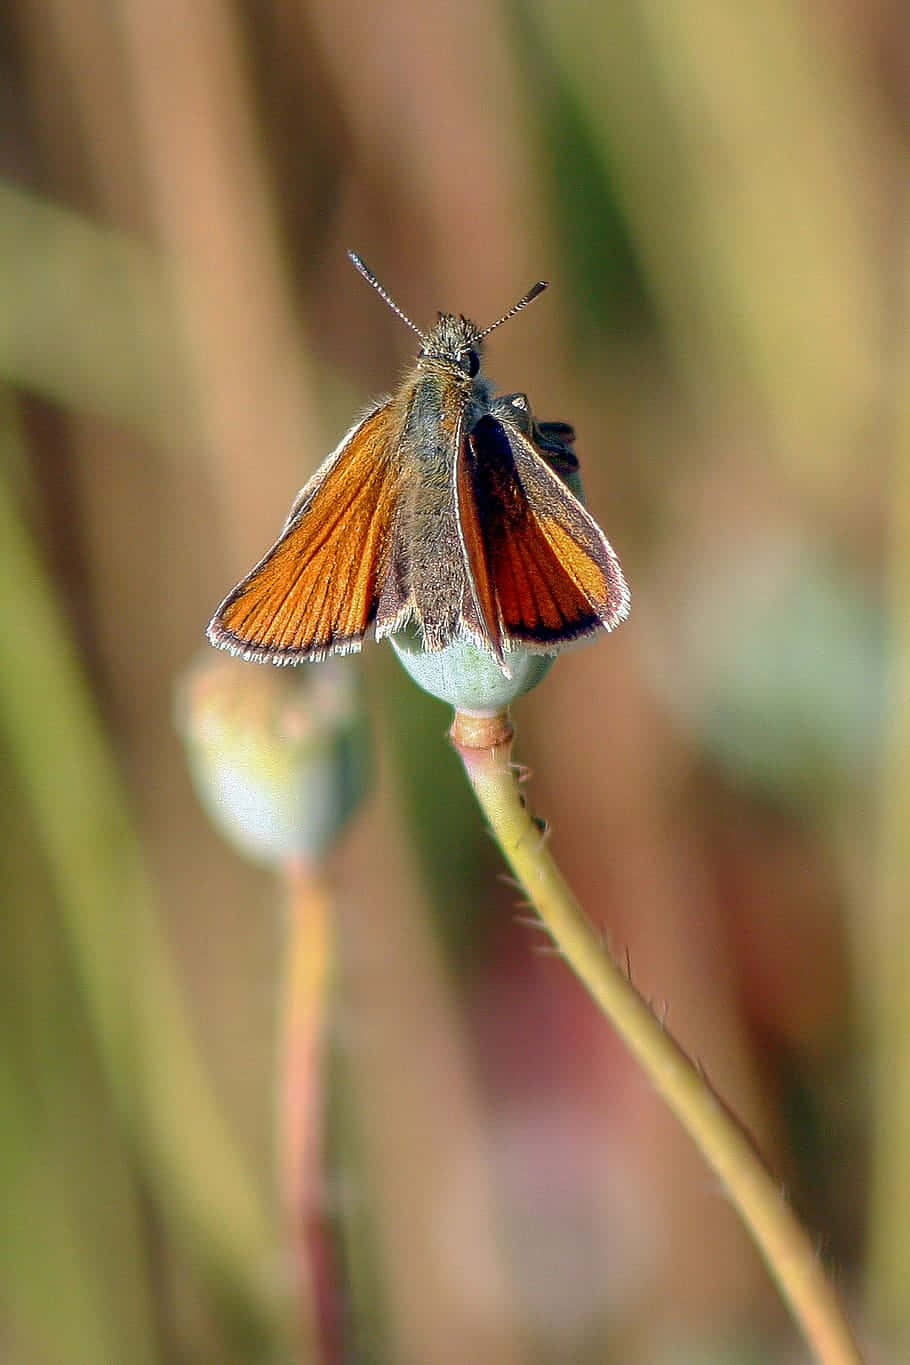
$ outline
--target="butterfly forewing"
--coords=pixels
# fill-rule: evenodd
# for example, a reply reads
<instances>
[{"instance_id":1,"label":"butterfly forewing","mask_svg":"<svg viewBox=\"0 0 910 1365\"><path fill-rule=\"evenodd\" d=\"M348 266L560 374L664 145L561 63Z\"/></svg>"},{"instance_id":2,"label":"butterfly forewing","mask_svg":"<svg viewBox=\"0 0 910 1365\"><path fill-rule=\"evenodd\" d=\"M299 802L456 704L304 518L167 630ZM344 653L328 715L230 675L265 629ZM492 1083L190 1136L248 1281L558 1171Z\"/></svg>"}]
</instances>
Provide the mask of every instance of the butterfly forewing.
<instances>
[{"instance_id":1,"label":"butterfly forewing","mask_svg":"<svg viewBox=\"0 0 910 1365\"><path fill-rule=\"evenodd\" d=\"M384 566L387 559L400 483L399 422L392 404L385 404L362 421L302 492L284 532L266 556L222 603L209 626L208 635L212 642L252 660L280 663L322 658L327 652L357 649L375 616Z\"/></svg>"},{"instance_id":2,"label":"butterfly forewing","mask_svg":"<svg viewBox=\"0 0 910 1365\"><path fill-rule=\"evenodd\" d=\"M491 612L494 595L503 635L532 648L546 650L601 629L614 627L628 612L628 592L614 552L592 518L518 427L487 414L476 423L459 455L464 470L458 470L460 519L464 529L476 522L478 533L465 529L464 542L469 574L476 588L475 598L483 616Z\"/></svg>"}]
</instances>

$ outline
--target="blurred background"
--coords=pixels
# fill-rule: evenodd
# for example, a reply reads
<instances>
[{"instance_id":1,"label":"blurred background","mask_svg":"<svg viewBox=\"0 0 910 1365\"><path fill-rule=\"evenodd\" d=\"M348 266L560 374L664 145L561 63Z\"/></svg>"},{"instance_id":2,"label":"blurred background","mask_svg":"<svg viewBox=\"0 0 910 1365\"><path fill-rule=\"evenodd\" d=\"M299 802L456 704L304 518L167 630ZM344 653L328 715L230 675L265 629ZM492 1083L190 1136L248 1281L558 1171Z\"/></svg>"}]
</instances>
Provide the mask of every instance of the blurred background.
<instances>
[{"instance_id":1,"label":"blurred background","mask_svg":"<svg viewBox=\"0 0 910 1365\"><path fill-rule=\"evenodd\" d=\"M446 740L447 708L418 692L384 645L333 664L279 672L232 661L202 643L212 609L278 533L295 492L368 401L389 389L413 355L413 337L353 272L344 251L355 247L420 327L446 309L489 323L541 276L551 291L489 342L488 365L501 391L526 390L538 416L574 424L590 506L622 557L634 604L623 629L561 658L541 687L514 708L528 796L571 883L642 990L752 1133L815 1238L875 1361L906 1361L910 1347L910 455L908 33L898 0L620 1L611 5L348 0L10 0L0 19L0 875L4 902L0 964L0 1355L12 1365L309 1361L751 1365L807 1358L723 1192L567 970L525 922ZM298 1104L303 1252L286 1235L288 1105ZM302 945L304 1058L288 1068L289 955Z\"/></svg>"}]
</instances>

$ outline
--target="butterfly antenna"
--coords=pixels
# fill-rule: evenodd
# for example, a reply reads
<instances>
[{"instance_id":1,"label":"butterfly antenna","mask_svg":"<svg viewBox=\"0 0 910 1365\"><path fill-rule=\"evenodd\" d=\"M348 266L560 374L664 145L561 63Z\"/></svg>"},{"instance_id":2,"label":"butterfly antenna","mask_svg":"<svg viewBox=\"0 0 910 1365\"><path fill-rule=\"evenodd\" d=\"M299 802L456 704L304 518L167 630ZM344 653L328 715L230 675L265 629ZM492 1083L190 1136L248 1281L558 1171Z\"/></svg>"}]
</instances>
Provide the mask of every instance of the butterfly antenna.
<instances>
[{"instance_id":1,"label":"butterfly antenna","mask_svg":"<svg viewBox=\"0 0 910 1365\"><path fill-rule=\"evenodd\" d=\"M496 321L484 329L477 338L479 340L485 337L490 333L523 309L543 292L548 286L549 281L539 281L503 315Z\"/></svg>"},{"instance_id":2,"label":"butterfly antenna","mask_svg":"<svg viewBox=\"0 0 910 1365\"><path fill-rule=\"evenodd\" d=\"M375 290L397 316L423 340L425 336L420 330L394 301L364 261L353 251L349 250L348 255L355 267L364 278Z\"/></svg>"}]
</instances>

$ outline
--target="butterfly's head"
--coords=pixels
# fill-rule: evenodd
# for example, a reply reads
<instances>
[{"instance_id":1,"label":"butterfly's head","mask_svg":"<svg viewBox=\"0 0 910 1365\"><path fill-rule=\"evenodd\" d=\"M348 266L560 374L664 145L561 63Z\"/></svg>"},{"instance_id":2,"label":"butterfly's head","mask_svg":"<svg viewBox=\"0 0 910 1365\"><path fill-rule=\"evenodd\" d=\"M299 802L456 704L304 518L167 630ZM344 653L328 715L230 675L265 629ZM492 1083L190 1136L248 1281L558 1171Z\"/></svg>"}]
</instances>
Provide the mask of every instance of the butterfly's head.
<instances>
[{"instance_id":1,"label":"butterfly's head","mask_svg":"<svg viewBox=\"0 0 910 1365\"><path fill-rule=\"evenodd\" d=\"M473 380L480 371L482 354L481 331L474 323L463 317L440 313L436 324L423 336L418 361L420 368L429 365L441 368L459 378Z\"/></svg>"}]
</instances>

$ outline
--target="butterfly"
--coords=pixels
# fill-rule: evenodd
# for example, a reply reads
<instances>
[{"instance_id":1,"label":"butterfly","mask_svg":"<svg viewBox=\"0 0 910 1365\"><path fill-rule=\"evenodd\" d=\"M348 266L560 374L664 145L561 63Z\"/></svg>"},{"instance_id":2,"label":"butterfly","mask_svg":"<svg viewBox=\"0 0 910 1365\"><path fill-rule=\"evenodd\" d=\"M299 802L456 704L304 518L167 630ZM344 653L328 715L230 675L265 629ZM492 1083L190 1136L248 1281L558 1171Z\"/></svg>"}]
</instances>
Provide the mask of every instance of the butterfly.
<instances>
[{"instance_id":1,"label":"butterfly","mask_svg":"<svg viewBox=\"0 0 910 1365\"><path fill-rule=\"evenodd\" d=\"M579 497L573 428L561 422L537 422L523 393L496 397L482 369L482 342L496 328L523 309L548 286L541 280L496 322L482 329L462 316L440 313L434 326L424 333L404 314L362 260L351 251L354 266L421 341L416 363L396 391L357 421L297 495L278 540L217 608L206 632L211 643L251 661L290 665L357 650L370 631L378 639L416 628L423 648L435 653L462 639L490 653L507 678L511 650L551 654L573 641L619 624L629 612L629 593L617 556Z\"/></svg>"}]
</instances>

